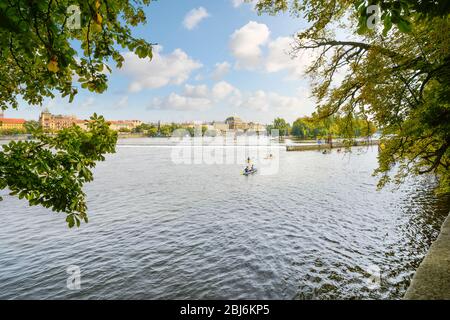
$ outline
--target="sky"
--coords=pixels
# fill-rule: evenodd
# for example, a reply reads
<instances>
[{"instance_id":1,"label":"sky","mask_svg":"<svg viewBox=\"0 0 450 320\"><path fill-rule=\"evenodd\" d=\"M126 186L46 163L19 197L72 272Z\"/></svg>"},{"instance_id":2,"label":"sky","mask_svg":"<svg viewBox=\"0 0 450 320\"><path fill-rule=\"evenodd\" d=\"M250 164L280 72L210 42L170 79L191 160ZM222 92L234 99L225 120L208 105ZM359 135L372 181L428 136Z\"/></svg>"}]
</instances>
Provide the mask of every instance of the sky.
<instances>
[{"instance_id":1,"label":"sky","mask_svg":"<svg viewBox=\"0 0 450 320\"><path fill-rule=\"evenodd\" d=\"M159 0L151 3L145 10L148 20L146 24L133 29L134 35L155 44L153 61L138 58L134 53L124 51L125 62L121 69L114 69L109 78L108 90L100 95L80 89L72 104L65 98L47 99L42 107L28 105L21 99L19 110L6 110L5 117L22 117L26 119L37 119L43 108L47 108L53 113L75 115L80 118L87 118L95 112L111 120L124 119L138 119L145 122L222 121L232 115L241 117L245 121L271 123L275 117L282 117L291 122L298 117L311 114L315 107L314 100L311 96L308 77L303 74L311 59L310 55L304 54L294 58L289 54L295 33L306 26L305 21L285 13L276 16L258 15L252 5L239 0Z\"/></svg>"}]
</instances>

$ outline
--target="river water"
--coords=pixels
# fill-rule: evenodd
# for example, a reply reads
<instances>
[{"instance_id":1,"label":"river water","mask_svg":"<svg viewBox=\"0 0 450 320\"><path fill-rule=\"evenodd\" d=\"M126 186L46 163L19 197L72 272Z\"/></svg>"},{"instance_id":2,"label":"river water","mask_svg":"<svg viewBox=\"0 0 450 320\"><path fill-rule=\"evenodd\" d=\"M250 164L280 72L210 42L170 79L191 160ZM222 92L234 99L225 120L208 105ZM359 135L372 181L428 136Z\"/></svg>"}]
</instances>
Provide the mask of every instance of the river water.
<instances>
[{"instance_id":1,"label":"river water","mask_svg":"<svg viewBox=\"0 0 450 320\"><path fill-rule=\"evenodd\" d=\"M172 155L173 149L157 138L120 141L116 154L111 155L95 169L95 181L85 186L88 200L90 222L74 229L67 229L63 214L57 214L40 207L28 207L26 202L7 196L0 204L2 222L0 226L0 299L76 298L80 299L394 299L402 297L416 268L438 233L441 224L448 213L450 199L436 197L431 190L434 184L433 178L410 179L399 188L388 187L376 192L376 178L371 175L377 163L377 147L354 149L349 153L323 154L319 151L285 152L281 145L276 154L277 171L271 174L258 173L247 177L241 175L243 164L175 164ZM68 290L67 283L69 266L78 266L81 277L81 290Z\"/></svg>"}]
</instances>

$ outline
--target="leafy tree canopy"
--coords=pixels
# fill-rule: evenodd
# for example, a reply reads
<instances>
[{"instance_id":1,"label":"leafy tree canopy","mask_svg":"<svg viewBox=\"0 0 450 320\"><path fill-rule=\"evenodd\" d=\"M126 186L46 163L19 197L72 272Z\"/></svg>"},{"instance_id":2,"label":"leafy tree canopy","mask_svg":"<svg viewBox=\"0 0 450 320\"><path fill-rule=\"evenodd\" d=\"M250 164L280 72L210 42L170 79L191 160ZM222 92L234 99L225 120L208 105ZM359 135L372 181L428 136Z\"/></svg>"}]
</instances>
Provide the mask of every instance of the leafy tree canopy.
<instances>
[{"instance_id":1,"label":"leafy tree canopy","mask_svg":"<svg viewBox=\"0 0 450 320\"><path fill-rule=\"evenodd\" d=\"M275 129L278 130L279 134L279 136L285 136L289 134L290 126L290 125L285 119L281 118L275 118L273 122L273 125L269 128L270 130L268 131L270 134L271 129Z\"/></svg>"},{"instance_id":2,"label":"leafy tree canopy","mask_svg":"<svg viewBox=\"0 0 450 320\"><path fill-rule=\"evenodd\" d=\"M323 0L259 0L256 4L256 8L259 13L266 13L274 15L279 12L290 11L294 16L306 18L308 22L312 23L312 27L308 30L316 32L322 30L330 23L340 19L351 10L357 18L358 22L358 31L361 33L368 31L367 23L373 13L368 7L376 5L379 10L381 20L384 26L384 32L389 31L394 24L403 32L410 32L413 20L419 19L424 20L447 16L450 12L450 2L447 0L397 0L393 1L389 0L333 0L329 1ZM244 0L249 2L254 0Z\"/></svg>"},{"instance_id":3,"label":"leafy tree canopy","mask_svg":"<svg viewBox=\"0 0 450 320\"><path fill-rule=\"evenodd\" d=\"M40 128L35 128L34 134L35 140L31 141L13 141L3 146L3 150L0 154L0 190L6 188L10 189L10 195L16 195L21 199L27 199L30 205L41 205L55 211L67 213L66 220L70 228L75 225L79 226L81 221L88 221L85 195L82 189L83 183L93 181L93 175L90 169L95 167L96 162L105 160L104 153L114 153L117 137L117 133L109 129L109 126L102 117L94 115L88 125L88 131L83 130L77 125L60 131L54 136L45 135Z\"/></svg>"},{"instance_id":4,"label":"leafy tree canopy","mask_svg":"<svg viewBox=\"0 0 450 320\"><path fill-rule=\"evenodd\" d=\"M311 117L305 117L299 118L293 123L291 131L292 135L303 139L320 138L330 135L337 137L348 138L352 139L354 137L365 137L373 135L376 132L376 128L372 122L365 119L351 118L347 117L331 116L327 118L318 118L314 115Z\"/></svg>"},{"instance_id":5,"label":"leafy tree canopy","mask_svg":"<svg viewBox=\"0 0 450 320\"><path fill-rule=\"evenodd\" d=\"M152 58L152 44L133 36L130 27L147 22L142 6L150 4L150 0L33 0L9 0L0 2L0 109L18 108L18 97L30 105L41 105L45 98L52 98L58 93L72 101L79 87L102 94L107 88L107 71L112 72L108 63L114 63L120 69L124 60L119 50L126 48L142 58ZM89 122L87 132L75 126L62 130L54 136L45 135L35 124L33 130L34 140L14 142L4 145L0 157L0 190L8 189L11 194L28 200L31 205L42 205L53 210L67 213L68 226L80 225L81 220L88 221L85 197L82 186L93 179L91 170L97 161L104 161L104 154L114 152L117 136L101 116L94 115Z\"/></svg>"},{"instance_id":6,"label":"leafy tree canopy","mask_svg":"<svg viewBox=\"0 0 450 320\"><path fill-rule=\"evenodd\" d=\"M108 64L109 59L115 62L117 67L121 66L124 59L120 53L119 48L128 48L142 58L152 58L152 45L141 39L133 38L130 27L146 22L146 18L141 6L149 4L150 0L136 0L132 1L116 0L38 0L34 1L22 0L0 1L0 106L3 110L9 107L18 108L17 99L19 95L31 105L41 104L45 97L53 98L56 91L72 100L77 91L74 81L75 77L82 88L86 88L91 91L100 93L107 89L107 79L106 70L112 71Z\"/></svg>"},{"instance_id":7,"label":"leafy tree canopy","mask_svg":"<svg viewBox=\"0 0 450 320\"><path fill-rule=\"evenodd\" d=\"M305 17L310 24L308 28L297 34L293 55L306 52L316 57L307 72L311 76L314 95L318 102L318 116L324 118L334 115L373 120L383 134L382 149L379 155L379 167L375 172L381 176L379 187L393 180L399 183L409 174L434 173L440 180L439 192L450 192L450 30L448 1L401 1L295 0L291 1L277 0L259 0L256 6L260 12L275 13L289 9L295 15ZM384 24L383 28L360 28L364 20L359 6L366 6L372 3L380 4ZM351 36L352 40L337 39L334 35L339 21L344 32ZM343 81L335 80L339 73ZM389 18L396 27L389 26ZM403 20L408 21L408 26L403 25ZM394 19L398 12L401 18Z\"/></svg>"}]
</instances>

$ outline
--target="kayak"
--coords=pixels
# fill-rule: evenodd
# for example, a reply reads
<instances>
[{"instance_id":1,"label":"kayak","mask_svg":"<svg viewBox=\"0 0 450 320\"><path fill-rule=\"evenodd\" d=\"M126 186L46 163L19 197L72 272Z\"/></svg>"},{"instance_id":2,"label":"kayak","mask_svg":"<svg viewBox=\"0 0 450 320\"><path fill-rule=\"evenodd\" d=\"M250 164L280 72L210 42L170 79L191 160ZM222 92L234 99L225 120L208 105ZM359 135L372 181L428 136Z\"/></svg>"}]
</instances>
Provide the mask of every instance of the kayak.
<instances>
[{"instance_id":1,"label":"kayak","mask_svg":"<svg viewBox=\"0 0 450 320\"><path fill-rule=\"evenodd\" d=\"M249 175L257 172L257 169L255 168L251 170L246 172L245 171L241 174L248 176Z\"/></svg>"}]
</instances>

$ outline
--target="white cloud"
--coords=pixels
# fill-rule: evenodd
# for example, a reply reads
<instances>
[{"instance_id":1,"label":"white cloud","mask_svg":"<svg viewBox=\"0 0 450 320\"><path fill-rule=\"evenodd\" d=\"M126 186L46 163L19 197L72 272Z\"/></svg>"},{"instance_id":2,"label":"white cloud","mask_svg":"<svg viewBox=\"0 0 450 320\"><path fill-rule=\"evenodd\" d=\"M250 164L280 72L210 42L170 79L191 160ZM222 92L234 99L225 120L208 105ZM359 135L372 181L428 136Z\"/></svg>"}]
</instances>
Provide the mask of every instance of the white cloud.
<instances>
[{"instance_id":1,"label":"white cloud","mask_svg":"<svg viewBox=\"0 0 450 320\"><path fill-rule=\"evenodd\" d=\"M194 85L186 84L181 94L173 92L167 96L160 98L154 98L151 103L149 109L161 109L187 111L204 111L213 107L219 105L250 110L255 114L255 119L265 113L265 117L281 116L292 121L300 116L309 115L314 109L314 101L310 98L309 89L305 87L299 88L295 95L291 96L282 95L276 92L260 90L242 93L240 90L229 83L224 81L219 81L210 88L206 85Z\"/></svg>"},{"instance_id":2,"label":"white cloud","mask_svg":"<svg viewBox=\"0 0 450 320\"><path fill-rule=\"evenodd\" d=\"M299 117L309 115L315 110L315 105L314 101L310 96L310 92L308 88L301 87L295 95L290 96L282 95L278 93L270 91L259 90L252 92L248 92L244 94L242 100L233 106L241 109L241 113L246 109L251 111L255 118L265 119L265 120L270 121L275 117L282 117L289 121L293 121Z\"/></svg>"},{"instance_id":3,"label":"white cloud","mask_svg":"<svg viewBox=\"0 0 450 320\"><path fill-rule=\"evenodd\" d=\"M261 90L259 90L246 97L245 100L241 102L241 107L249 108L256 111L260 111L265 112L269 110L270 105L265 92Z\"/></svg>"},{"instance_id":4,"label":"white cloud","mask_svg":"<svg viewBox=\"0 0 450 320\"><path fill-rule=\"evenodd\" d=\"M190 97L182 95L175 93L171 93L166 97L162 99L158 98L154 98L150 106L151 109L168 109L185 111L192 110L196 110L198 111L205 110L211 107L212 101L206 98Z\"/></svg>"},{"instance_id":5,"label":"white cloud","mask_svg":"<svg viewBox=\"0 0 450 320\"><path fill-rule=\"evenodd\" d=\"M307 68L317 57L317 53L312 50L302 52L296 56L292 55L293 49L295 45L295 41L293 37L279 37L275 39L270 39L270 29L264 24L251 21L239 29L235 30L231 36L230 45L231 52L236 60L236 66L239 68L244 68L272 73L285 71L288 75L287 79L299 79L303 77Z\"/></svg>"},{"instance_id":6,"label":"white cloud","mask_svg":"<svg viewBox=\"0 0 450 320\"><path fill-rule=\"evenodd\" d=\"M264 66L266 71L270 73L282 71L287 71L290 79L297 79L303 77L307 68L316 58L316 54L312 49L307 52L303 52L296 56L291 56L294 44L294 39L291 37L279 37L268 44L268 54Z\"/></svg>"},{"instance_id":7,"label":"white cloud","mask_svg":"<svg viewBox=\"0 0 450 320\"><path fill-rule=\"evenodd\" d=\"M311 114L314 110L315 106L314 100L310 96L310 90L306 87L300 87L293 96L279 94L278 92L259 90L242 93L240 90L229 83L224 81L219 81L210 88L206 85L194 85L186 84L181 94L173 92L167 96L160 98L154 98L151 103L149 109L161 109L185 111L204 111L218 105L226 106L250 110L255 114L255 118L261 117L263 113L268 118L278 116L284 117L290 121L294 120L298 117Z\"/></svg>"},{"instance_id":8,"label":"white cloud","mask_svg":"<svg viewBox=\"0 0 450 320\"><path fill-rule=\"evenodd\" d=\"M200 74L197 74L194 78L195 81L202 81L204 79L204 75Z\"/></svg>"},{"instance_id":9,"label":"white cloud","mask_svg":"<svg viewBox=\"0 0 450 320\"><path fill-rule=\"evenodd\" d=\"M162 109L185 110L205 110L211 107L215 104L218 104L225 101L231 105L235 105L239 104L241 95L238 89L224 81L222 81L215 84L210 91L207 85L193 85L185 84L182 94L173 92L166 97L153 99L150 106L151 109Z\"/></svg>"},{"instance_id":10,"label":"white cloud","mask_svg":"<svg viewBox=\"0 0 450 320\"><path fill-rule=\"evenodd\" d=\"M262 90L259 90L252 93L245 98L241 103L241 107L248 108L253 109L251 110L266 112L270 110L273 111L283 111L300 110L302 105L302 100L297 97L293 96L284 96L274 92L266 92Z\"/></svg>"},{"instance_id":11,"label":"white cloud","mask_svg":"<svg viewBox=\"0 0 450 320\"><path fill-rule=\"evenodd\" d=\"M210 90L206 84L199 85L195 85L185 84L183 92L183 96L191 98L202 98L207 99L214 102L219 102L223 100L232 96L240 96L240 91L232 85L225 81L220 81L215 84Z\"/></svg>"},{"instance_id":12,"label":"white cloud","mask_svg":"<svg viewBox=\"0 0 450 320\"><path fill-rule=\"evenodd\" d=\"M240 94L239 90L230 84L224 81L221 81L214 85L212 89L212 95L214 99L218 100L222 100L231 95L231 94L238 95Z\"/></svg>"},{"instance_id":13,"label":"white cloud","mask_svg":"<svg viewBox=\"0 0 450 320\"><path fill-rule=\"evenodd\" d=\"M207 11L204 7L198 7L200 8L195 8L188 12L185 17L183 21L183 24L186 29L191 30L195 28L202 20L208 17L209 17L209 13Z\"/></svg>"},{"instance_id":14,"label":"white cloud","mask_svg":"<svg viewBox=\"0 0 450 320\"><path fill-rule=\"evenodd\" d=\"M293 96L284 96L277 93L271 92L270 91L267 95L268 101L278 110L296 110L300 111L303 102L300 98Z\"/></svg>"},{"instance_id":15,"label":"white cloud","mask_svg":"<svg viewBox=\"0 0 450 320\"><path fill-rule=\"evenodd\" d=\"M236 8L241 6L245 1L246 0L232 0L233 6L234 7Z\"/></svg>"},{"instance_id":16,"label":"white cloud","mask_svg":"<svg viewBox=\"0 0 450 320\"><path fill-rule=\"evenodd\" d=\"M153 60L142 59L130 51L123 54L125 58L123 66L119 71L133 78L129 86L129 91L133 92L137 92L147 88L151 89L158 88L171 84L179 85L188 80L192 72L198 68L203 67L201 63L192 59L182 49L175 49L171 54L163 55L161 46L154 46Z\"/></svg>"},{"instance_id":17,"label":"white cloud","mask_svg":"<svg viewBox=\"0 0 450 320\"><path fill-rule=\"evenodd\" d=\"M264 24L251 21L237 31L236 29L231 36L230 43L231 52L237 61L237 67L241 68L254 69L262 62L262 52L261 47L267 43L270 33L269 28Z\"/></svg>"},{"instance_id":18,"label":"white cloud","mask_svg":"<svg viewBox=\"0 0 450 320\"><path fill-rule=\"evenodd\" d=\"M265 65L266 72L278 72L283 70L287 70L291 75L303 75L304 65L295 59L290 56L290 52L292 49L293 39L290 37L279 37L268 44L268 50L269 50Z\"/></svg>"},{"instance_id":19,"label":"white cloud","mask_svg":"<svg viewBox=\"0 0 450 320\"><path fill-rule=\"evenodd\" d=\"M205 85L196 85L198 86L186 84L184 88L184 95L188 97L197 98L204 98L208 97L209 93L209 90L207 86Z\"/></svg>"},{"instance_id":20,"label":"white cloud","mask_svg":"<svg viewBox=\"0 0 450 320\"><path fill-rule=\"evenodd\" d=\"M255 2L255 0L250 1L242 0L231 0L233 7L236 8L240 7L242 4L247 3L251 4Z\"/></svg>"},{"instance_id":21,"label":"white cloud","mask_svg":"<svg viewBox=\"0 0 450 320\"><path fill-rule=\"evenodd\" d=\"M223 61L225 62L215 64L215 69L212 75L214 79L220 79L223 77L230 71L231 67L230 63L226 61Z\"/></svg>"}]
</instances>

